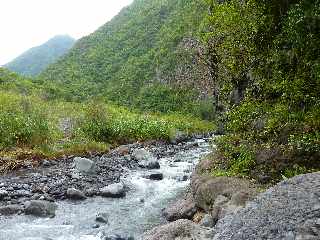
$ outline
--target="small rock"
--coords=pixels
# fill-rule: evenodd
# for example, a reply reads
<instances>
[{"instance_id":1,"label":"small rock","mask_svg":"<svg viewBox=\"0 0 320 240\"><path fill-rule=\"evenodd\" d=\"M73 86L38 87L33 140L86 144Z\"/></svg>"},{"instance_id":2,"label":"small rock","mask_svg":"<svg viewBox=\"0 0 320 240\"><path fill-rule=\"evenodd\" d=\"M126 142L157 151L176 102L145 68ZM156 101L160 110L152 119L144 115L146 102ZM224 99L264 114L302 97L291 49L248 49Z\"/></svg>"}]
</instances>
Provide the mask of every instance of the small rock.
<instances>
[{"instance_id":1,"label":"small rock","mask_svg":"<svg viewBox=\"0 0 320 240\"><path fill-rule=\"evenodd\" d=\"M94 162L91 160L86 158L76 157L74 159L75 168L80 172L89 173L93 172L94 166Z\"/></svg>"},{"instance_id":2,"label":"small rock","mask_svg":"<svg viewBox=\"0 0 320 240\"><path fill-rule=\"evenodd\" d=\"M135 149L132 154L132 155L138 162L139 167L150 169L158 169L160 168L160 164L159 163L150 152L144 149Z\"/></svg>"},{"instance_id":3,"label":"small rock","mask_svg":"<svg viewBox=\"0 0 320 240\"><path fill-rule=\"evenodd\" d=\"M116 183L107 186L101 189L100 190L100 194L102 197L119 198L125 197L126 194L125 187L122 183Z\"/></svg>"},{"instance_id":4,"label":"small rock","mask_svg":"<svg viewBox=\"0 0 320 240\"><path fill-rule=\"evenodd\" d=\"M31 201L26 203L25 214L27 215L31 215L41 217L55 217L55 212L57 208L57 205L54 203L47 201L37 200L33 200Z\"/></svg>"},{"instance_id":5,"label":"small rock","mask_svg":"<svg viewBox=\"0 0 320 240\"><path fill-rule=\"evenodd\" d=\"M153 173L149 174L145 176L144 177L151 180L156 180L160 181L158 180L163 180L163 178L164 178L162 173Z\"/></svg>"},{"instance_id":6,"label":"small rock","mask_svg":"<svg viewBox=\"0 0 320 240\"><path fill-rule=\"evenodd\" d=\"M132 237L123 237L117 234L109 236L108 236L103 239L106 240L134 240L134 238Z\"/></svg>"},{"instance_id":7,"label":"small rock","mask_svg":"<svg viewBox=\"0 0 320 240\"><path fill-rule=\"evenodd\" d=\"M95 229L100 228L100 225L99 224L95 224L91 226L93 227L91 228Z\"/></svg>"},{"instance_id":8,"label":"small rock","mask_svg":"<svg viewBox=\"0 0 320 240\"><path fill-rule=\"evenodd\" d=\"M213 228L216 222L214 220L211 215L207 214L206 214L200 222L200 225L206 227Z\"/></svg>"},{"instance_id":9,"label":"small rock","mask_svg":"<svg viewBox=\"0 0 320 240\"><path fill-rule=\"evenodd\" d=\"M105 213L98 213L96 217L96 221L98 222L107 224L108 222L108 215Z\"/></svg>"},{"instance_id":10,"label":"small rock","mask_svg":"<svg viewBox=\"0 0 320 240\"><path fill-rule=\"evenodd\" d=\"M42 165L46 167L47 167L51 166L51 162L47 160L43 160Z\"/></svg>"},{"instance_id":11,"label":"small rock","mask_svg":"<svg viewBox=\"0 0 320 240\"><path fill-rule=\"evenodd\" d=\"M181 219L174 222L164 225L155 228L145 233L142 238L144 240L185 240L189 239L196 240L211 240L213 237L213 231L203 227L189 220Z\"/></svg>"},{"instance_id":12,"label":"small rock","mask_svg":"<svg viewBox=\"0 0 320 240\"><path fill-rule=\"evenodd\" d=\"M85 194L81 191L74 188L69 188L67 191L67 198L74 200L82 200L86 199L86 198Z\"/></svg>"},{"instance_id":13,"label":"small rock","mask_svg":"<svg viewBox=\"0 0 320 240\"><path fill-rule=\"evenodd\" d=\"M0 200L1 200L6 197L8 196L8 191L4 190L0 190Z\"/></svg>"}]
</instances>

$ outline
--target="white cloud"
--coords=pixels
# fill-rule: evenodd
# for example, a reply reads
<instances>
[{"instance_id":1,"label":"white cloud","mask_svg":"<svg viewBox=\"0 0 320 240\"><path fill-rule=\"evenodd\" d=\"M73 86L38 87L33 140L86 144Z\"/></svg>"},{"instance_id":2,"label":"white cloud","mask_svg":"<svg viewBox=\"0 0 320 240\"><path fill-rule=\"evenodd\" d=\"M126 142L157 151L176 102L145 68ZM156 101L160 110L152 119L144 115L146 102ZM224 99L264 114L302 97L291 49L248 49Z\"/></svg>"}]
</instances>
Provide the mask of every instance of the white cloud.
<instances>
[{"instance_id":1,"label":"white cloud","mask_svg":"<svg viewBox=\"0 0 320 240\"><path fill-rule=\"evenodd\" d=\"M3 65L31 47L39 45L43 43L55 35L62 34L68 34L76 39L89 34L108 21L120 11L125 6L130 4L133 0L0 0L0 29L1 33L0 42L0 65Z\"/></svg>"}]
</instances>

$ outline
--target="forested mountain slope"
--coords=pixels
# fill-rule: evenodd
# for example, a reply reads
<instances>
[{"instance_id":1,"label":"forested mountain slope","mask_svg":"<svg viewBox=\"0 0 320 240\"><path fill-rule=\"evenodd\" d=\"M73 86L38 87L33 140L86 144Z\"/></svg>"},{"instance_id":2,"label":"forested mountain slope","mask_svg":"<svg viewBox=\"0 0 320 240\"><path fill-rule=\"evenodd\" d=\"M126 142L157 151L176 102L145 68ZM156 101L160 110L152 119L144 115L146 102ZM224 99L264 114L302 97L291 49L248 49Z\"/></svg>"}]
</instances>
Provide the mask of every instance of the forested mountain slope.
<instances>
[{"instance_id":1,"label":"forested mountain slope","mask_svg":"<svg viewBox=\"0 0 320 240\"><path fill-rule=\"evenodd\" d=\"M163 112L174 111L198 111L200 102L198 102L199 96L208 96L207 92L210 92L210 85L205 77L206 67L194 68L200 62L194 58L193 52L199 43L194 39L207 12L207 6L203 0L135 0L132 5L124 9L114 18L92 34L78 41L69 53L56 63L48 67L40 76L45 82L53 84L50 90L52 97L63 97L68 100L78 100L85 99L89 96L99 96L124 105L136 106L144 110L155 110Z\"/></svg>"},{"instance_id":2,"label":"forested mountain slope","mask_svg":"<svg viewBox=\"0 0 320 240\"><path fill-rule=\"evenodd\" d=\"M51 39L45 43L39 46L30 49L25 52L4 66L14 72L16 72L28 76L34 76L38 74L45 69L48 65L53 63L60 57L68 51L74 44L75 40L69 36L62 35L60 36L56 36Z\"/></svg>"}]
</instances>

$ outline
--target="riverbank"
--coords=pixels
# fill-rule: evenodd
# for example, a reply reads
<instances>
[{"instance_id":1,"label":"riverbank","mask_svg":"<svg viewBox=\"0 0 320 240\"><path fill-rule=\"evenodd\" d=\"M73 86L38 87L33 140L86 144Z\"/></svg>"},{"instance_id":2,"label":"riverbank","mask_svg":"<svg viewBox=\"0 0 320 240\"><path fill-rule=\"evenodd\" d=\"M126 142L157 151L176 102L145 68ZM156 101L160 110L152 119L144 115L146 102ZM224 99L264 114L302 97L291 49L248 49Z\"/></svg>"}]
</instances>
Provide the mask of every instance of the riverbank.
<instances>
[{"instance_id":1,"label":"riverbank","mask_svg":"<svg viewBox=\"0 0 320 240\"><path fill-rule=\"evenodd\" d=\"M90 158L95 164L94 168L89 167L85 169L95 172L81 173L77 170L77 158L71 158L49 164L46 160L39 168L21 170L1 178L2 187L0 189L7 192L6 198L1 202L3 211L17 207L21 210L18 215L6 216L0 216L0 236L6 236L6 240L17 239L15 229L20 228L18 236L28 239L50 238L57 239L105 239L102 237L117 234L126 237L133 236L136 240L144 232L159 224L165 223L165 219L161 215L161 210L185 191L188 185L190 176L195 165L201 157L209 152L209 143L204 139L200 138L174 144L158 141L146 143L140 143L122 146L102 156L97 156ZM28 216L30 202L39 201L56 204L55 218ZM121 183L124 188L120 195L111 197L106 195L106 187ZM101 216L97 219L99 213L105 217L108 223L100 223ZM33 191L34 186L42 191ZM18 195L24 193L24 196Z\"/></svg>"}]
</instances>

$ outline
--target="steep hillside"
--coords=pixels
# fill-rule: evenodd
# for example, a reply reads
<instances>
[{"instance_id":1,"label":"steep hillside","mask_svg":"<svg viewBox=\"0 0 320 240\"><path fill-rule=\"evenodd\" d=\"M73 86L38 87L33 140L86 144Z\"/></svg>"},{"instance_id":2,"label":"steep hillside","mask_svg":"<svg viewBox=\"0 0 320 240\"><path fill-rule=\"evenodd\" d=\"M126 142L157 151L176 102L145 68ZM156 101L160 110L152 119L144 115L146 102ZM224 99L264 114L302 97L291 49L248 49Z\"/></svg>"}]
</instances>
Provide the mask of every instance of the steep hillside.
<instances>
[{"instance_id":1,"label":"steep hillside","mask_svg":"<svg viewBox=\"0 0 320 240\"><path fill-rule=\"evenodd\" d=\"M56 36L51 39L45 43L39 46L30 49L25 52L19 56L9 63L4 66L14 72L16 72L28 76L34 76L38 74L45 69L48 65L53 63L60 57L66 53L74 44L75 40L69 36L60 35L62 36Z\"/></svg>"},{"instance_id":2,"label":"steep hillside","mask_svg":"<svg viewBox=\"0 0 320 240\"><path fill-rule=\"evenodd\" d=\"M69 100L80 100L92 96L100 96L121 104L138 107L144 110L155 110L163 112L174 111L198 111L200 102L198 100L199 96L206 96L211 87L206 82L202 83L199 79L204 79L205 65L200 68L193 67L201 63L195 58L193 53L197 50L198 41L194 39L206 14L207 6L202 0L135 0L132 5L122 10L119 15L90 35L78 41L68 54L41 74L46 83L53 83L50 91L54 97L63 97ZM181 79L188 79L188 81L181 81Z\"/></svg>"},{"instance_id":3,"label":"steep hillside","mask_svg":"<svg viewBox=\"0 0 320 240\"><path fill-rule=\"evenodd\" d=\"M268 182L281 179L283 176L290 177L297 174L320 169L320 60L320 1L301 0L247 1L232 0L219 3L215 1L209 1L211 12L208 18L208 24L212 30L206 34L206 40L212 56L212 65L215 69L215 76L217 100L216 104L222 111L221 126L224 126L225 135L218 140L218 148L213 160L212 174L217 175L244 175L252 177L262 182Z\"/></svg>"}]
</instances>

